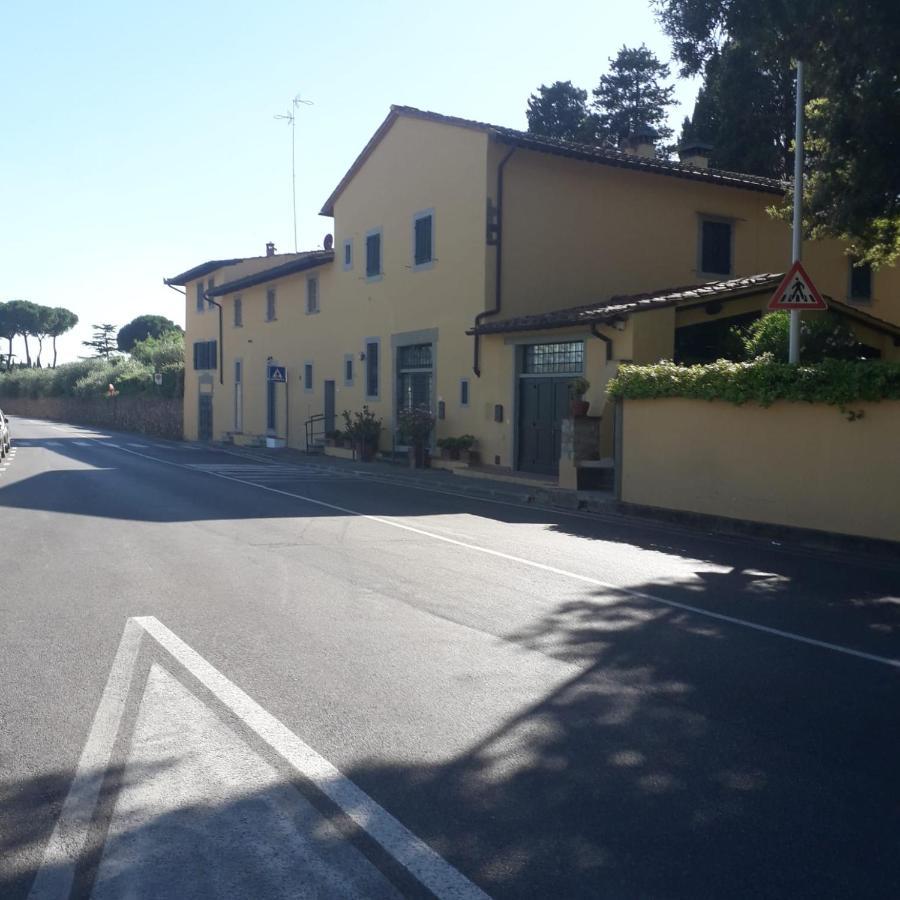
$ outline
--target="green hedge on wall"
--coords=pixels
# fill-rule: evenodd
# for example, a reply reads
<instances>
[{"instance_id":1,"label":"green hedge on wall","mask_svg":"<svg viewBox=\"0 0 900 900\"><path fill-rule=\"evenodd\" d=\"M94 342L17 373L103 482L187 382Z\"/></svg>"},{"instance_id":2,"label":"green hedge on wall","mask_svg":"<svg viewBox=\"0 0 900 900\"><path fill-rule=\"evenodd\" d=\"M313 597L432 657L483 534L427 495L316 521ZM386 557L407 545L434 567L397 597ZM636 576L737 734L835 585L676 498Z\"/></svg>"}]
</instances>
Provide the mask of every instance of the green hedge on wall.
<instances>
[{"instance_id":1,"label":"green hedge on wall","mask_svg":"<svg viewBox=\"0 0 900 900\"><path fill-rule=\"evenodd\" d=\"M770 356L747 362L733 362L722 360L708 365L680 366L668 361L646 366L622 365L606 389L611 396L626 399L680 398L724 401L739 405L752 402L766 407L779 400L827 404L841 407L856 402L900 399L900 363L876 361L849 361L828 359L814 365L794 366L773 361Z\"/></svg>"}]
</instances>

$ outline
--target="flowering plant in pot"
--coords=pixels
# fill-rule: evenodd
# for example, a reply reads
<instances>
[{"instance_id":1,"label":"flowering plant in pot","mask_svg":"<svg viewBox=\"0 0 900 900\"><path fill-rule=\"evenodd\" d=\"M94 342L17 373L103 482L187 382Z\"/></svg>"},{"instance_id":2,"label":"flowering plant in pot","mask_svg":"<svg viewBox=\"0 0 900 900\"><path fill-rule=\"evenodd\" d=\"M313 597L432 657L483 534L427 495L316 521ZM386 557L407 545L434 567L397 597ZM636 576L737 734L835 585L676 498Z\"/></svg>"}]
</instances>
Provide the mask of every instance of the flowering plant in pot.
<instances>
[{"instance_id":1,"label":"flowering plant in pot","mask_svg":"<svg viewBox=\"0 0 900 900\"><path fill-rule=\"evenodd\" d=\"M343 417L345 422L344 437L348 440L360 460L366 462L370 461L374 458L382 428L382 419L376 417L365 404L362 410L351 414L348 410L343 411Z\"/></svg>"},{"instance_id":2,"label":"flowering plant in pot","mask_svg":"<svg viewBox=\"0 0 900 900\"><path fill-rule=\"evenodd\" d=\"M427 406L417 406L400 410L398 417L398 430L401 441L409 445L409 454L410 466L414 468L424 467L426 462L426 448L435 424L435 416Z\"/></svg>"},{"instance_id":3,"label":"flowering plant in pot","mask_svg":"<svg viewBox=\"0 0 900 900\"><path fill-rule=\"evenodd\" d=\"M590 406L590 402L584 400L584 394L590 389L590 382L582 376L580 376L572 380L569 385L570 401L570 412L573 417L586 416Z\"/></svg>"}]
</instances>

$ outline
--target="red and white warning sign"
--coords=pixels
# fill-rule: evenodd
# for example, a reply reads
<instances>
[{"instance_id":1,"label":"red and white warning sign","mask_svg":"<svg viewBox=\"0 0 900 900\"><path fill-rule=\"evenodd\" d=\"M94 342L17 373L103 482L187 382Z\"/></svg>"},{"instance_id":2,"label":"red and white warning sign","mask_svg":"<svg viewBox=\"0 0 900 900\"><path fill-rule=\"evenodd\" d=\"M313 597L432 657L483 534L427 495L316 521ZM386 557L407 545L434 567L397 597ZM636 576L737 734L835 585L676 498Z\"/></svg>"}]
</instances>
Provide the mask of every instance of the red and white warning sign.
<instances>
[{"instance_id":1,"label":"red and white warning sign","mask_svg":"<svg viewBox=\"0 0 900 900\"><path fill-rule=\"evenodd\" d=\"M798 309L803 310L822 310L827 309L827 305L798 259L793 265L782 281L772 297L768 305L768 310Z\"/></svg>"}]
</instances>

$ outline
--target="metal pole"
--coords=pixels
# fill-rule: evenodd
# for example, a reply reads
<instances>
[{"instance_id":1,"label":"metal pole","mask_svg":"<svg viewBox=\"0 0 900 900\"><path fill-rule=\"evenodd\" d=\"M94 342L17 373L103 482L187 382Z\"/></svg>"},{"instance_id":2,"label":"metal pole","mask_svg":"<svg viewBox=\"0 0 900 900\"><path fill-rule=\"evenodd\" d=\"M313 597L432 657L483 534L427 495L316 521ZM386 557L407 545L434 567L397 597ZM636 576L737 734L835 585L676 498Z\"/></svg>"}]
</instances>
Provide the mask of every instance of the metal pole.
<instances>
[{"instance_id":1,"label":"metal pole","mask_svg":"<svg viewBox=\"0 0 900 900\"><path fill-rule=\"evenodd\" d=\"M295 163L296 159L295 148L295 132L296 110L296 103L291 117L292 139L292 193L293 215L294 241L295 253L298 253L297 226L296 197L296 182Z\"/></svg>"},{"instance_id":2,"label":"metal pole","mask_svg":"<svg viewBox=\"0 0 900 900\"><path fill-rule=\"evenodd\" d=\"M285 445L289 447L289 396L288 385L289 379L287 373L287 369L285 366L285 378L284 382L285 392L285 426L286 432L285 441Z\"/></svg>"},{"instance_id":3,"label":"metal pole","mask_svg":"<svg viewBox=\"0 0 900 900\"><path fill-rule=\"evenodd\" d=\"M792 240L792 263L800 260L802 251L802 210L803 188L803 62L798 59L796 67L795 155L794 164L794 186ZM800 360L800 326L801 312L797 309L790 310L789 359L790 364L798 364Z\"/></svg>"}]
</instances>

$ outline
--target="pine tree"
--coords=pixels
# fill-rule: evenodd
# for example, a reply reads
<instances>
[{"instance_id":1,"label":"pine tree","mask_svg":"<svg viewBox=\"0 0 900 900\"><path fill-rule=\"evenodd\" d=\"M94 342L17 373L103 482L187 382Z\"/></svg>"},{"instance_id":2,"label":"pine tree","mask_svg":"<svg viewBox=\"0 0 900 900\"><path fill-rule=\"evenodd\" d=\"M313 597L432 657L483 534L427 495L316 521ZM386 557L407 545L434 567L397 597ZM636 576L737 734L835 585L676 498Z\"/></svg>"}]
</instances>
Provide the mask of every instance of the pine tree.
<instances>
[{"instance_id":1,"label":"pine tree","mask_svg":"<svg viewBox=\"0 0 900 900\"><path fill-rule=\"evenodd\" d=\"M528 97L526 114L529 132L548 137L578 142L593 143L596 138L596 119L589 111L587 104L587 92L573 85L571 81L558 81L549 86L542 84L536 93Z\"/></svg>"},{"instance_id":2,"label":"pine tree","mask_svg":"<svg viewBox=\"0 0 900 900\"><path fill-rule=\"evenodd\" d=\"M93 330L92 340L88 341L82 341L83 346L89 347L95 350L93 358L103 358L107 360L117 351L116 336L117 329L115 325L110 324L92 325Z\"/></svg>"},{"instance_id":3,"label":"pine tree","mask_svg":"<svg viewBox=\"0 0 900 900\"><path fill-rule=\"evenodd\" d=\"M670 67L662 62L644 45L638 48L622 47L615 58L610 59L610 71L601 77L598 87L593 90L593 106L597 114L599 131L612 145L620 147L628 136L642 130L651 129L661 143L658 147L659 155L668 155L670 149L664 143L672 137L674 131L666 125L668 110L673 103L674 85L663 84L670 76Z\"/></svg>"}]
</instances>

